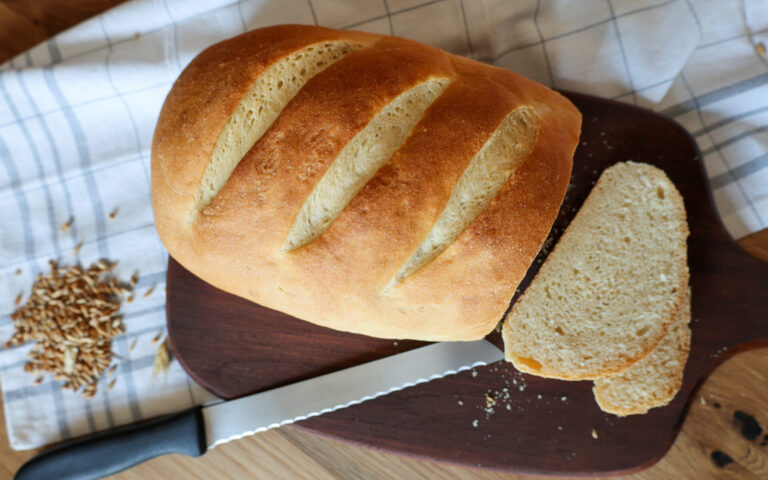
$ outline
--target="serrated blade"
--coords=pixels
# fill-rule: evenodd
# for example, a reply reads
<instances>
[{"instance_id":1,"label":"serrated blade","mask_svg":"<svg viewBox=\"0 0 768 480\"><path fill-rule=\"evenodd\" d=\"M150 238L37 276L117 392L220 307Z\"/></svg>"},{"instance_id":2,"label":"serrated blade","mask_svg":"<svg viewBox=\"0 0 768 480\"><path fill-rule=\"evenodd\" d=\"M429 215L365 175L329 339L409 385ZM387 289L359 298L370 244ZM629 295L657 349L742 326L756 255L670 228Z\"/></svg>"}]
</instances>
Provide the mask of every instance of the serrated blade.
<instances>
[{"instance_id":1,"label":"serrated blade","mask_svg":"<svg viewBox=\"0 0 768 480\"><path fill-rule=\"evenodd\" d=\"M447 342L437 343L339 371L271 390L205 407L203 411L208 449L230 441L350 406L418 384L480 366L487 365L503 359L503 354L496 346L485 340L471 342Z\"/></svg>"}]
</instances>

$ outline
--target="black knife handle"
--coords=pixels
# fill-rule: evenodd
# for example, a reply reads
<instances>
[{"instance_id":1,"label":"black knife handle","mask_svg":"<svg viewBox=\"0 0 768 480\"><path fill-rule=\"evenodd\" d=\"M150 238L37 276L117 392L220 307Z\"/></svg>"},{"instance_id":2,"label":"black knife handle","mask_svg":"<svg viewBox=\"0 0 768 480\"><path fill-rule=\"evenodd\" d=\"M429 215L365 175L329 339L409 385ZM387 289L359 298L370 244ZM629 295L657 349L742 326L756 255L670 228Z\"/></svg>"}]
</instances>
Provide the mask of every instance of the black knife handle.
<instances>
[{"instance_id":1,"label":"black knife handle","mask_svg":"<svg viewBox=\"0 0 768 480\"><path fill-rule=\"evenodd\" d=\"M117 473L157 456L172 453L180 453L194 457L202 455L206 450L205 433L201 406L187 411L94 435L58 446L35 457L22 466L15 476L15 480L95 480Z\"/></svg>"}]
</instances>

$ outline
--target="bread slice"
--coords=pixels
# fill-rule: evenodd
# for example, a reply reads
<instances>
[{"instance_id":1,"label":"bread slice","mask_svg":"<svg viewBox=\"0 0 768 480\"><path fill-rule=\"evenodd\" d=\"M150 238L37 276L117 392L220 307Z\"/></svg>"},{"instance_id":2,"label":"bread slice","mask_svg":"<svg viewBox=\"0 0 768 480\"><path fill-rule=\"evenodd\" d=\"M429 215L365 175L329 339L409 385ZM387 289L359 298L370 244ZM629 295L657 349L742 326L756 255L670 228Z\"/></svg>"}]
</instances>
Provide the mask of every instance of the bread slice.
<instances>
[{"instance_id":1,"label":"bread slice","mask_svg":"<svg viewBox=\"0 0 768 480\"><path fill-rule=\"evenodd\" d=\"M690 289L684 305L668 333L657 347L646 357L619 375L602 379L594 380L593 393L598 404L603 411L621 416L646 413L649 409L669 404L681 387L684 368L690 350L691 332L688 326L691 316Z\"/></svg>"},{"instance_id":2,"label":"bread slice","mask_svg":"<svg viewBox=\"0 0 768 480\"><path fill-rule=\"evenodd\" d=\"M625 161L605 170L583 205L529 287L512 308L504 324L503 332L506 356L519 370L541 376L570 380L595 379L620 373L649 354L664 337L683 306L688 278L686 243L688 232L683 199L663 171L646 164Z\"/></svg>"}]
</instances>

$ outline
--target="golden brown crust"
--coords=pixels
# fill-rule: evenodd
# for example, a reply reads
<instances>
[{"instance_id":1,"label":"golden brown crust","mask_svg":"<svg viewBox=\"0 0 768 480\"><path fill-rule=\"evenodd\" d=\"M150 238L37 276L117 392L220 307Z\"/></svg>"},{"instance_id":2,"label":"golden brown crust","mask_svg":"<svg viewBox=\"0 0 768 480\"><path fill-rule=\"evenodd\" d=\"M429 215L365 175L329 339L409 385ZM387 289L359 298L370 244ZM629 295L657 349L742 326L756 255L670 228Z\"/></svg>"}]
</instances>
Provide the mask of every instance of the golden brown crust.
<instances>
[{"instance_id":1,"label":"golden brown crust","mask_svg":"<svg viewBox=\"0 0 768 480\"><path fill-rule=\"evenodd\" d=\"M219 288L317 324L373 336L433 340L469 340L483 337L497 324L519 282L544 241L564 197L580 127L580 115L573 105L555 92L509 72L457 57L424 45L394 37L380 37L323 29L323 35L358 36L370 46L351 53L310 80L240 163L221 192L192 224L183 223L191 204L189 189L195 187L217 135L237 102L237 92L226 91L229 106L211 113L189 109L186 99L173 91L166 102L153 146L153 193L158 231L171 254L189 270ZM451 78L452 83L424 114L404 144L353 199L323 235L303 248L285 254L280 251L298 209L340 150L385 105L402 92L430 78ZM527 104L533 104L540 119L539 139L531 155L487 208L447 250L396 288L384 293L385 286L420 243L444 207L460 174L510 111ZM199 81L197 70L184 74L177 84L194 86ZM186 136L195 137L196 149L185 145ZM314 31L315 27L282 27L298 31ZM181 113L196 117L179 124ZM262 68L275 59L254 61ZM237 36L238 48L247 48ZM226 42L218 49L226 52Z\"/></svg>"},{"instance_id":2,"label":"golden brown crust","mask_svg":"<svg viewBox=\"0 0 768 480\"><path fill-rule=\"evenodd\" d=\"M296 50L314 43L339 40L346 40L368 45L379 40L379 36L356 32L342 32L328 28L282 25L252 31L213 45L202 52L189 64L174 84L163 105L154 134L152 149L152 176L153 204L157 228L166 247L172 252L177 248L184 248L185 236L178 231L180 220L189 215L200 180L220 132L243 95L258 77L274 62Z\"/></svg>"}]
</instances>

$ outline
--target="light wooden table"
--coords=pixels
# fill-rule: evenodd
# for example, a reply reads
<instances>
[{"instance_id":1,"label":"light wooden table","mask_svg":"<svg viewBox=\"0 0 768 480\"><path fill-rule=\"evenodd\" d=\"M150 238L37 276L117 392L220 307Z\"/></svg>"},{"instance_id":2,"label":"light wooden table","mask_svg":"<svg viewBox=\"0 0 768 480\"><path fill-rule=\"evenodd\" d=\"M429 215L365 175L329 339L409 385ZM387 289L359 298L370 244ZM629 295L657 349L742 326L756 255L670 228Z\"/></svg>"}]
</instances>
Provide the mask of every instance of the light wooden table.
<instances>
[{"instance_id":1,"label":"light wooden table","mask_svg":"<svg viewBox=\"0 0 768 480\"><path fill-rule=\"evenodd\" d=\"M538 477L475 470L413 459L341 443L287 428L282 428L220 446L197 460L175 455L158 458L111 478L122 480L289 478L328 479L408 479L421 478L438 479L531 480ZM768 433L768 349L741 353L716 370L703 386L699 398L693 404L680 433L668 454L655 465L639 473L618 478L625 480L677 479L768 479L768 448L762 435L757 441L745 440L733 419L734 412L740 410L752 414ZM58 32L116 4L122 0L1 0L0 5L0 63ZM34 455L36 451L16 452L9 449L3 424L0 428L0 479L10 479L22 463ZM738 241L744 249L768 263L768 228ZM710 457L714 451L724 452L734 460L724 468L717 467Z\"/></svg>"}]
</instances>

